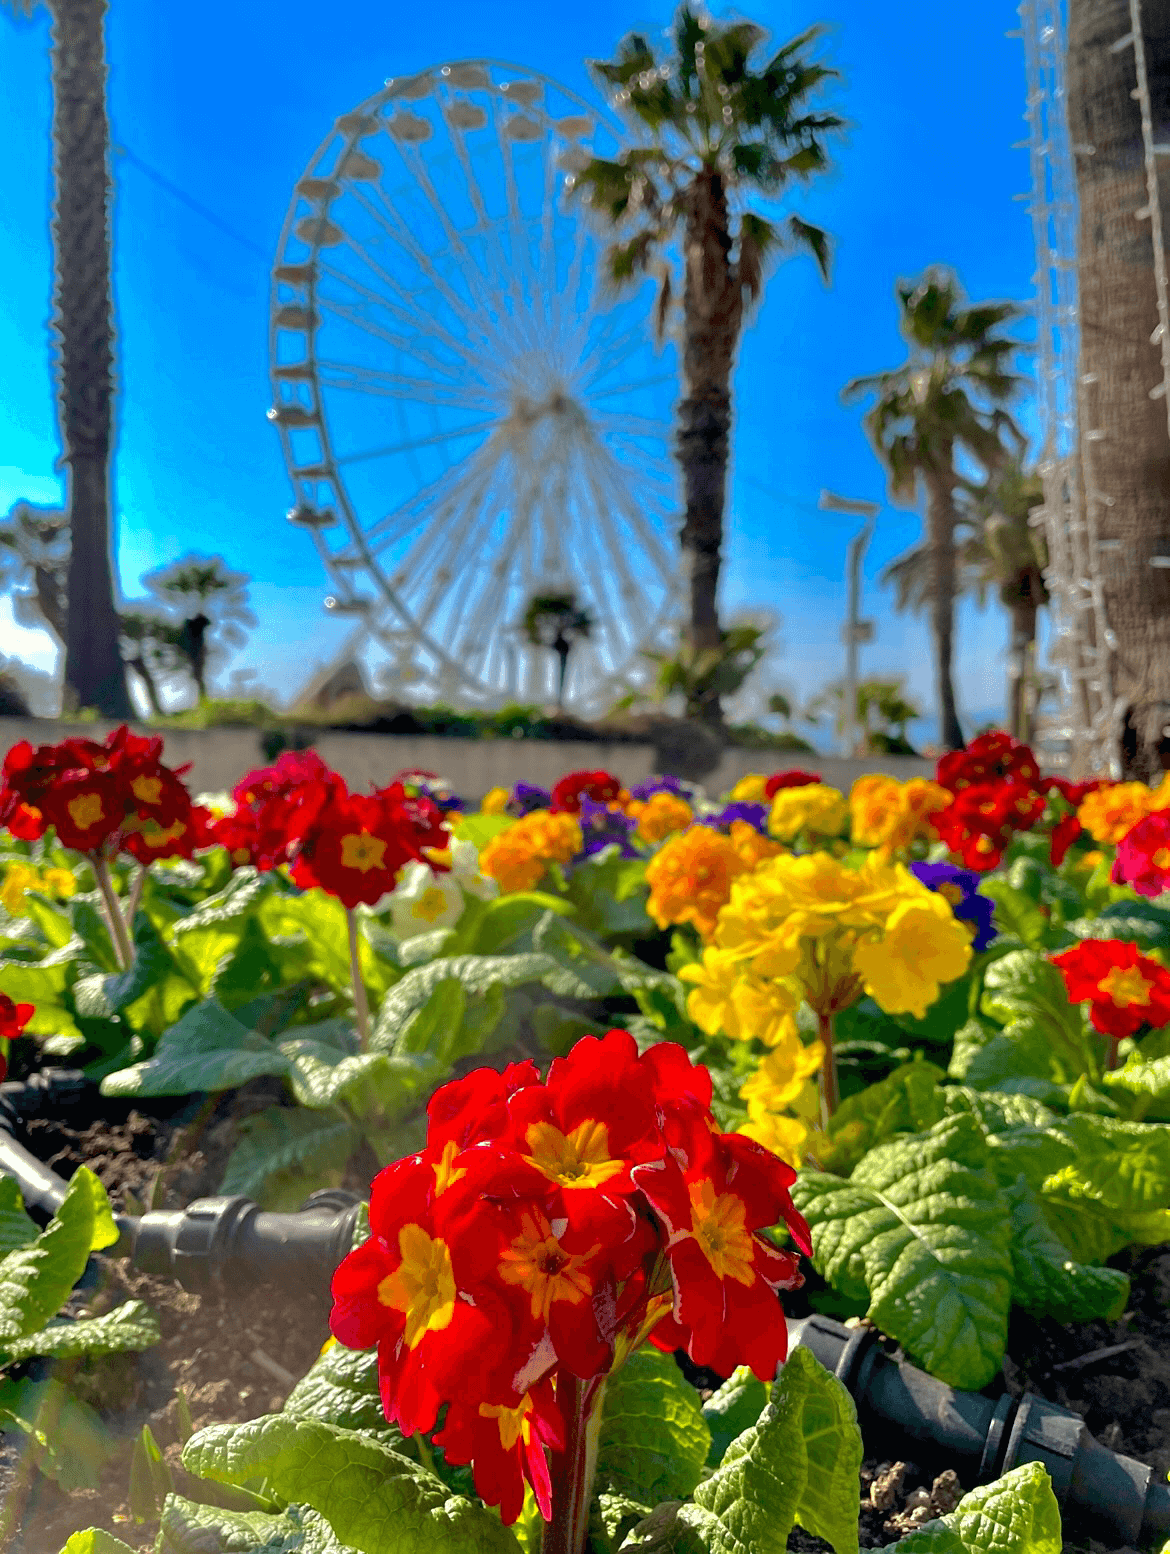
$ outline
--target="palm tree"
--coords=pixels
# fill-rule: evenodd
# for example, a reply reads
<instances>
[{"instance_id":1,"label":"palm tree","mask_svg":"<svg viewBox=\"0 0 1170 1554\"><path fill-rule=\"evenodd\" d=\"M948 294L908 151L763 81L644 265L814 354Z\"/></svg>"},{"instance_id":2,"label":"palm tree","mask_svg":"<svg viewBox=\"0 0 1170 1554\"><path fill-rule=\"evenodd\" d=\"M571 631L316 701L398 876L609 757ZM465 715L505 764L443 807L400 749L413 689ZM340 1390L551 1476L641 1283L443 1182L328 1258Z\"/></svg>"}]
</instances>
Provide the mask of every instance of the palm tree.
<instances>
[{"instance_id":1,"label":"palm tree","mask_svg":"<svg viewBox=\"0 0 1170 1554\"><path fill-rule=\"evenodd\" d=\"M869 753L913 755L917 753L907 738L906 724L921 717L921 709L905 697L901 681L895 680L870 679L857 684L854 722L863 732L865 750ZM828 713L839 738L846 730L844 682L836 681L828 685L811 700L801 717L814 726Z\"/></svg>"},{"instance_id":2,"label":"palm tree","mask_svg":"<svg viewBox=\"0 0 1170 1554\"><path fill-rule=\"evenodd\" d=\"M118 719L132 716L119 647L111 553L109 472L112 410L112 322L109 208L110 186L104 26L106 0L46 0L52 21L50 58L53 99L53 141L55 289L53 327L59 346L59 408L71 543L68 578L64 681L68 700ZM18 18L32 15L38 0L0 0Z\"/></svg>"},{"instance_id":3,"label":"palm tree","mask_svg":"<svg viewBox=\"0 0 1170 1554\"><path fill-rule=\"evenodd\" d=\"M229 571L220 556L203 557L192 554L144 576L142 580L169 617L174 629L173 646L194 680L199 702L206 700L206 677L210 662L231 646L239 646L247 639L243 627L257 624L248 604L248 575Z\"/></svg>"},{"instance_id":4,"label":"palm tree","mask_svg":"<svg viewBox=\"0 0 1170 1554\"><path fill-rule=\"evenodd\" d=\"M527 640L534 645L552 649L558 660L557 708L562 709L569 656L577 642L588 640L596 623L592 615L578 603L576 595L570 591L533 595L527 605L522 624Z\"/></svg>"},{"instance_id":5,"label":"palm tree","mask_svg":"<svg viewBox=\"0 0 1170 1554\"><path fill-rule=\"evenodd\" d=\"M1105 494L1106 502L1094 497L1098 535L1110 545L1103 581L1104 609L1113 656L1113 691L1123 709L1120 748L1123 776L1150 781L1170 759L1170 568L1151 559L1170 553L1170 442L1163 379L1152 222L1133 49L1124 45L1132 30L1129 0L1068 0L1067 96L1070 139L1074 145L1079 214L1077 263L1082 432L1092 432L1090 490ZM1170 9L1149 3L1141 7L1143 52L1151 91L1154 142L1166 142L1166 84L1170 77ZM1163 247L1170 251L1170 158L1158 156L1155 173Z\"/></svg>"},{"instance_id":6,"label":"palm tree","mask_svg":"<svg viewBox=\"0 0 1170 1554\"><path fill-rule=\"evenodd\" d=\"M70 551L68 514L19 500L12 506L6 519L0 525L0 583L11 587L15 619L23 625L48 628L63 646L67 635L68 596L67 588Z\"/></svg>"},{"instance_id":7,"label":"palm tree","mask_svg":"<svg viewBox=\"0 0 1170 1554\"><path fill-rule=\"evenodd\" d=\"M160 616L157 610L147 605L131 606L123 610L120 619L120 646L126 666L135 672L145 692L152 714L160 717L164 712L159 691L159 677L173 674L181 662L179 643L181 628Z\"/></svg>"},{"instance_id":8,"label":"palm tree","mask_svg":"<svg viewBox=\"0 0 1170 1554\"><path fill-rule=\"evenodd\" d=\"M955 527L958 520L955 493L962 482L955 456L965 454L991 473L1024 441L1005 407L1016 395L1023 379L1009 370L1008 358L1022 346L997 332L1002 325L1019 317L1021 309L1009 302L967 305L956 277L943 269L933 269L916 282L898 284L897 292L902 312L900 327L911 353L902 367L853 380L842 390L845 402L874 398L863 420L876 453L886 469L892 498L911 506L923 488L926 502L926 546L930 561L928 600L935 645L937 693L941 741L946 749L962 748L963 738L956 710L952 674L956 562Z\"/></svg>"},{"instance_id":9,"label":"palm tree","mask_svg":"<svg viewBox=\"0 0 1170 1554\"><path fill-rule=\"evenodd\" d=\"M761 293L768 258L784 250L809 250L827 279L830 242L825 232L794 215L768 218L752 207L755 200L777 201L829 165L823 139L843 125L835 115L810 111L809 102L832 72L807 57L820 29L804 31L758 67L754 63L767 34L751 22L716 23L684 4L673 23L673 51L660 58L644 36L628 35L612 61L591 64L629 130L631 143L613 159L591 158L575 181L590 205L616 232L607 258L614 283L632 283L653 271L659 278L657 325L664 332L674 290L674 244L682 248L682 396L678 408L676 451L682 474L685 510L680 539L689 589L689 647L694 654L720 652L723 641L717 606L732 409L731 378L744 318ZM718 726L722 718L718 694L708 688L699 699L688 697L688 714Z\"/></svg>"},{"instance_id":10,"label":"palm tree","mask_svg":"<svg viewBox=\"0 0 1170 1554\"><path fill-rule=\"evenodd\" d=\"M1028 704L1028 686L1038 689L1034 664L1038 609L1049 602L1043 574L1048 562L1043 531L1030 522L1030 514L1044 503L1043 486L1038 472L1025 470L1019 459L1011 459L1000 471L981 484L963 481L955 491L958 530L956 552L956 597L970 592L982 607L991 589L1009 614L1011 629L1006 705L1010 732L1027 742L1032 736L1032 709ZM887 566L881 580L896 587L896 608L918 611L929 607L932 591L932 565L929 544L921 541Z\"/></svg>"}]
</instances>

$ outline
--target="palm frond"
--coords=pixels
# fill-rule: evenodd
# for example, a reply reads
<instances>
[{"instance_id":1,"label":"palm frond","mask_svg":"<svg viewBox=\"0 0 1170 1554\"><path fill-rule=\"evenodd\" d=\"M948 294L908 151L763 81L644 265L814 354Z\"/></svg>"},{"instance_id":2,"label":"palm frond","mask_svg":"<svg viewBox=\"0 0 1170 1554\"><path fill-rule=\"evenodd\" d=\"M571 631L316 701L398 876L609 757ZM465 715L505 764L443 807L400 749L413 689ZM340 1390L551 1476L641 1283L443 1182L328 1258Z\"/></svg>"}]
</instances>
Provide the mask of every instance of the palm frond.
<instances>
[{"instance_id":1,"label":"palm frond","mask_svg":"<svg viewBox=\"0 0 1170 1554\"><path fill-rule=\"evenodd\" d=\"M822 229L804 221L794 214L788 218L787 225L789 236L793 246L804 249L811 253L815 259L823 279L828 283L830 270L830 240L828 234Z\"/></svg>"}]
</instances>

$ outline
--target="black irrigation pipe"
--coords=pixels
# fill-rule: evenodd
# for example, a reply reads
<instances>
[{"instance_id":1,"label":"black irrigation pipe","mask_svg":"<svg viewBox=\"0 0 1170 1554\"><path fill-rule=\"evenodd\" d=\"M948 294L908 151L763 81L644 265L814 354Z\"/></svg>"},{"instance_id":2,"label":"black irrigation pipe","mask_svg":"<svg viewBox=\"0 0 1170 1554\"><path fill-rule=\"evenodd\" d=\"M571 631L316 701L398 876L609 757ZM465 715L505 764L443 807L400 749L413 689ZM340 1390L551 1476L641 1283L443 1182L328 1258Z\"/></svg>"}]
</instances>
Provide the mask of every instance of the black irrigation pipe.
<instances>
[{"instance_id":1,"label":"black irrigation pipe","mask_svg":"<svg viewBox=\"0 0 1170 1554\"><path fill-rule=\"evenodd\" d=\"M882 1440L884 1456L911 1442L946 1463L961 1462L967 1481L987 1482L1026 1462L1038 1461L1048 1470L1058 1501L1076 1533L1131 1545L1170 1537L1170 1486L1157 1481L1152 1468L1097 1443L1079 1416L1033 1394L994 1398L951 1388L904 1360L887 1355L874 1328L849 1328L823 1315L788 1320L790 1344L803 1344L846 1386L856 1402L863 1434L871 1441ZM291 1280L325 1291L338 1263L352 1245L363 1203L351 1194L328 1189L314 1194L298 1213L269 1213L247 1198L223 1196L198 1199L183 1210L116 1216L120 1238L109 1254L125 1258L139 1271L172 1276L187 1289L235 1288ZM28 1118L78 1106L94 1089L79 1072L57 1071L20 1084L0 1084L0 1171L16 1179L28 1208L48 1218L63 1199L67 1184L32 1155L17 1138Z\"/></svg>"}]
</instances>

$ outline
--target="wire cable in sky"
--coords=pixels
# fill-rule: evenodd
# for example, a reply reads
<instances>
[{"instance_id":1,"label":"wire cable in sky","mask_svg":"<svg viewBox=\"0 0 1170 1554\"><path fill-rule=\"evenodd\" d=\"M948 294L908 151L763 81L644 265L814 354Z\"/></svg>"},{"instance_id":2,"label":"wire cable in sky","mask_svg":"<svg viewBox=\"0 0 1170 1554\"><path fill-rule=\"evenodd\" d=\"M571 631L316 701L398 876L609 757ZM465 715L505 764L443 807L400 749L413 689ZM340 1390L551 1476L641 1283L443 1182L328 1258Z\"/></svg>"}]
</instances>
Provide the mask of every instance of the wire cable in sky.
<instances>
[{"instance_id":1,"label":"wire cable in sky","mask_svg":"<svg viewBox=\"0 0 1170 1554\"><path fill-rule=\"evenodd\" d=\"M271 254L246 236L235 230L212 211L144 161L123 144L113 144L112 149L117 156L128 162L185 206L213 225L221 232L264 260L266 265L270 262Z\"/></svg>"}]
</instances>

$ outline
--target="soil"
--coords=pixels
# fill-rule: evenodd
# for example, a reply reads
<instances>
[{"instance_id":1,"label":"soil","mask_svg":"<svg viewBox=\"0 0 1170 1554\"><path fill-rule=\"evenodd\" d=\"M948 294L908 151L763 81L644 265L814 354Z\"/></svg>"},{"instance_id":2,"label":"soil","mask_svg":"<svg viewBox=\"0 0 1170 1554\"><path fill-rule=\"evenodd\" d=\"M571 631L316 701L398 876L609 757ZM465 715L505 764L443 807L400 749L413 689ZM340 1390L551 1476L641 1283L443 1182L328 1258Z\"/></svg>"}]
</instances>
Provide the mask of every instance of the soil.
<instances>
[{"instance_id":1,"label":"soil","mask_svg":"<svg viewBox=\"0 0 1170 1554\"><path fill-rule=\"evenodd\" d=\"M107 1258L97 1256L70 1309L95 1315L130 1297L146 1301L159 1317L162 1343L142 1357L114 1356L71 1378L71 1385L102 1412L120 1445L97 1489L66 1496L38 1474L30 1485L22 1480L19 1452L10 1437L0 1448L0 1502L22 1504L17 1530L4 1549L12 1554L57 1554L73 1530L90 1525L105 1527L136 1549L152 1550L156 1527L134 1524L127 1501L131 1445L148 1423L181 1487L178 1393L182 1392L195 1429L207 1423L245 1420L279 1408L328 1338L328 1297L325 1291L256 1288L242 1294L188 1293L173 1282L129 1271ZM1163 1478L1170 1469L1170 1250L1170 1245L1134 1249L1117 1260L1133 1281L1130 1305L1119 1321L1066 1325L1014 1315L1000 1386L1018 1396L1028 1389L1081 1414L1102 1444L1150 1464ZM178 1207L217 1189L241 1117L279 1099L279 1087L260 1080L216 1104L190 1104L167 1118L132 1110L119 1121L37 1119L28 1124L26 1141L35 1154L66 1178L83 1162L97 1173L118 1209ZM895 1541L956 1504L965 1465L925 1469L913 1461L866 1458L861 1474L860 1546L873 1549ZM798 1554L819 1554L830 1546L798 1529L788 1543ZM695 1372L690 1378L704 1391L719 1383L717 1376ZM1064 1549L1106 1554L1103 1545L1068 1542Z\"/></svg>"}]
</instances>

